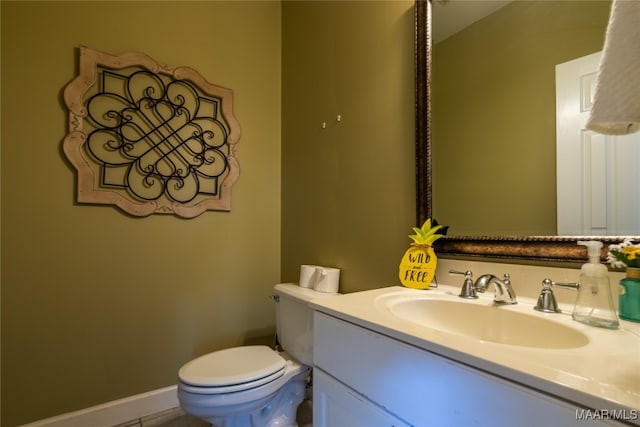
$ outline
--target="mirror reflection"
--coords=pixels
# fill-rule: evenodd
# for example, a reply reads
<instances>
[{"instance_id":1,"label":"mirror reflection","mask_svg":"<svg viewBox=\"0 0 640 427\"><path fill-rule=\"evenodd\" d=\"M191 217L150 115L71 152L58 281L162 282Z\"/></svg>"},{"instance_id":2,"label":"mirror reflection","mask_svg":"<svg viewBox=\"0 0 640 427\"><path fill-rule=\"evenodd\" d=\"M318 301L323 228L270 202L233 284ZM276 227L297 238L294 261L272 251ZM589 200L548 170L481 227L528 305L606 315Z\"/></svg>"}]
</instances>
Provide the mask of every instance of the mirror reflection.
<instances>
[{"instance_id":1,"label":"mirror reflection","mask_svg":"<svg viewBox=\"0 0 640 427\"><path fill-rule=\"evenodd\" d=\"M583 188L582 174L570 173L563 183L558 184L556 134L556 66L602 50L611 1L469 1L451 0L433 2L432 123L432 181L433 217L449 225L451 235L490 236L640 234L640 229L576 231L557 230L565 196L558 196L558 189L574 194ZM640 164L640 151L635 151L634 164ZM611 198L605 187L602 198ZM460 20L460 11L469 15ZM569 218L580 213L568 213Z\"/></svg>"}]
</instances>

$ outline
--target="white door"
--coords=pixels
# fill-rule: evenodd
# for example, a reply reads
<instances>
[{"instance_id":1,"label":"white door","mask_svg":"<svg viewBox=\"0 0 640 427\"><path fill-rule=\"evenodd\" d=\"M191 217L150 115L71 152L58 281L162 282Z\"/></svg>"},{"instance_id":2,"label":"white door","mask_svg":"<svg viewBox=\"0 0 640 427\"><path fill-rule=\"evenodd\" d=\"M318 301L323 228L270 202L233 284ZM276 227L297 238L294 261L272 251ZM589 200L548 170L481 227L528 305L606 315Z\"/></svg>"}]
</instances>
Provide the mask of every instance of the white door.
<instances>
[{"instance_id":1,"label":"white door","mask_svg":"<svg viewBox=\"0 0 640 427\"><path fill-rule=\"evenodd\" d=\"M585 126L591 108L601 52L556 65L557 191L557 234L562 235L640 235L640 133L623 136L606 136L587 130Z\"/></svg>"}]
</instances>

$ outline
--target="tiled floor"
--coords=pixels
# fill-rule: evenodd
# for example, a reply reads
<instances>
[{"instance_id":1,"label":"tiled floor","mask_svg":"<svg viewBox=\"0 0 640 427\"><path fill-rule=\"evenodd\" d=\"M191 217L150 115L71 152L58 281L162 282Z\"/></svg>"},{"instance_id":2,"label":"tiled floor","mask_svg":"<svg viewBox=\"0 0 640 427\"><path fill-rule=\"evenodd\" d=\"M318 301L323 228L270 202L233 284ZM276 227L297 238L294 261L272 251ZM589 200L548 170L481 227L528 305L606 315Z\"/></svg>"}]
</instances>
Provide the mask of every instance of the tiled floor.
<instances>
[{"instance_id":1,"label":"tiled floor","mask_svg":"<svg viewBox=\"0 0 640 427\"><path fill-rule=\"evenodd\" d=\"M312 401L308 399L304 400L298 408L297 418L298 426L301 427L312 427Z\"/></svg>"},{"instance_id":2,"label":"tiled floor","mask_svg":"<svg viewBox=\"0 0 640 427\"><path fill-rule=\"evenodd\" d=\"M212 427L209 423L203 421L184 413L180 408L175 408L155 414L115 426L113 427ZM305 400L298 409L298 414L297 419L299 427L312 427L312 405L310 400Z\"/></svg>"}]
</instances>

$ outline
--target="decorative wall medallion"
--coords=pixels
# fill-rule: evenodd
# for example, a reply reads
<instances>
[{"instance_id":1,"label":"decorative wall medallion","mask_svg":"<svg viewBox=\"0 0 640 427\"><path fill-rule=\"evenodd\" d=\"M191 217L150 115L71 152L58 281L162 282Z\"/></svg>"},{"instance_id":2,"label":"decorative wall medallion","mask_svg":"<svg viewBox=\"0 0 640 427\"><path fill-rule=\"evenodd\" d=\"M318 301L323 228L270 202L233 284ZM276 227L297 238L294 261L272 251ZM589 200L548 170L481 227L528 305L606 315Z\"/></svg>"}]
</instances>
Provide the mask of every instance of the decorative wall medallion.
<instances>
[{"instance_id":1,"label":"decorative wall medallion","mask_svg":"<svg viewBox=\"0 0 640 427\"><path fill-rule=\"evenodd\" d=\"M137 216L145 216L155 213L174 213L181 217L192 218L207 210L230 210L231 187L240 174L235 148L240 136L239 124L233 114L233 95L231 90L208 83L197 71L186 67L172 67L158 63L145 54L132 52L114 56L83 47L80 50L79 75L64 88L64 99L69 112L69 131L63 143L64 154L77 170L77 199L78 203L114 204L127 213Z\"/></svg>"}]
</instances>

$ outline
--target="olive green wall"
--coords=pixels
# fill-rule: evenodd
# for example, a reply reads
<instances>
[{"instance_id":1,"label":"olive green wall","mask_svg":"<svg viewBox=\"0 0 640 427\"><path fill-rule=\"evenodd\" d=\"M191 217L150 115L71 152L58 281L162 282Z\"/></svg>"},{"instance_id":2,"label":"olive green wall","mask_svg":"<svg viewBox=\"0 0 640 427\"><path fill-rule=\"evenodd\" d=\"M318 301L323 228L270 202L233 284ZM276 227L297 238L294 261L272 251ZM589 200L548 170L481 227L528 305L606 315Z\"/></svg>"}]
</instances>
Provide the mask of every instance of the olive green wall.
<instances>
[{"instance_id":1,"label":"olive green wall","mask_svg":"<svg viewBox=\"0 0 640 427\"><path fill-rule=\"evenodd\" d=\"M9 427L174 384L179 366L196 355L231 345L272 341L275 320L268 296L277 281L296 281L300 263L320 263L343 268L342 290L347 292L397 283L397 268L414 222L413 6L411 1L366 2L172 1L150 2L2 2L2 130L2 426ZM77 47L82 45L112 53L137 49L168 65L190 65L212 82L234 89L235 113L243 130L239 144L240 178L233 188L232 212L207 212L190 221L162 215L134 219L111 207L74 204L74 173L61 154L61 144L67 130L61 89L76 75Z\"/></svg>"},{"instance_id":2,"label":"olive green wall","mask_svg":"<svg viewBox=\"0 0 640 427\"><path fill-rule=\"evenodd\" d=\"M275 319L268 295L280 279L281 121L281 6L279 2L164 2L2 2L2 353L2 426L12 426L174 384L179 366L194 356L223 347L255 341L272 342ZM134 219L109 206L74 205L74 173L60 152L68 118L61 100L62 89L76 75L77 49L81 44L113 54L137 49L166 64L192 66L211 82L234 89L236 115L242 132L238 148L241 174L233 189L231 213L207 212L190 221L162 215Z\"/></svg>"},{"instance_id":3,"label":"olive green wall","mask_svg":"<svg viewBox=\"0 0 640 427\"><path fill-rule=\"evenodd\" d=\"M433 62L433 196L434 216L442 223L450 225L450 235L556 235L555 65L602 50L611 1L522 1L514 2L434 47Z\"/></svg>"},{"instance_id":4,"label":"olive green wall","mask_svg":"<svg viewBox=\"0 0 640 427\"><path fill-rule=\"evenodd\" d=\"M283 138L282 263L283 279L296 281L301 263L329 265L341 268L341 291L346 292L397 284L398 264L410 241L407 237L415 223L414 142L413 1L365 2L283 2Z\"/></svg>"}]
</instances>

